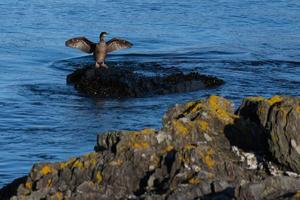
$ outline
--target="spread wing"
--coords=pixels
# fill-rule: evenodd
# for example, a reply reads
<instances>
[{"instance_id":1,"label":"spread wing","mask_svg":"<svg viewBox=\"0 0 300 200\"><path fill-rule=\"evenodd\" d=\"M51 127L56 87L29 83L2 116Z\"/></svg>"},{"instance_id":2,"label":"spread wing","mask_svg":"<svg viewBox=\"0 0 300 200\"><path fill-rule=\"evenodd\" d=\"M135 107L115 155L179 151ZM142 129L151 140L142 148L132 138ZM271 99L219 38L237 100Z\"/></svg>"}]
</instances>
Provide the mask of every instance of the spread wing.
<instances>
[{"instance_id":1,"label":"spread wing","mask_svg":"<svg viewBox=\"0 0 300 200\"><path fill-rule=\"evenodd\" d=\"M117 50L126 48L130 48L134 45L128 41L122 39L114 38L110 40L107 43L107 52L111 52Z\"/></svg>"},{"instance_id":2,"label":"spread wing","mask_svg":"<svg viewBox=\"0 0 300 200\"><path fill-rule=\"evenodd\" d=\"M75 37L77 38L72 38L66 41L65 44L68 47L80 49L82 51L88 53L93 53L95 49L96 44L87 39L88 38L82 37Z\"/></svg>"}]
</instances>

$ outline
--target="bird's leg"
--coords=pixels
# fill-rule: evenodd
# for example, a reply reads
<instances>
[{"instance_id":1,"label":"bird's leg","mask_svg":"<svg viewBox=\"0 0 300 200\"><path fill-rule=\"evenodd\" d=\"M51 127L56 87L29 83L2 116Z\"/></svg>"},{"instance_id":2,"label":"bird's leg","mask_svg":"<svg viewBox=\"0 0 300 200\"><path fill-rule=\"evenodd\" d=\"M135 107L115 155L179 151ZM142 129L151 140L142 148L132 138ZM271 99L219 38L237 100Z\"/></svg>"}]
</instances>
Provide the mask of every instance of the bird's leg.
<instances>
[{"instance_id":1,"label":"bird's leg","mask_svg":"<svg viewBox=\"0 0 300 200\"><path fill-rule=\"evenodd\" d=\"M101 64L101 67L108 68L108 67L103 61Z\"/></svg>"},{"instance_id":2,"label":"bird's leg","mask_svg":"<svg viewBox=\"0 0 300 200\"><path fill-rule=\"evenodd\" d=\"M95 66L96 68L100 68L100 64L97 62L96 61Z\"/></svg>"}]
</instances>

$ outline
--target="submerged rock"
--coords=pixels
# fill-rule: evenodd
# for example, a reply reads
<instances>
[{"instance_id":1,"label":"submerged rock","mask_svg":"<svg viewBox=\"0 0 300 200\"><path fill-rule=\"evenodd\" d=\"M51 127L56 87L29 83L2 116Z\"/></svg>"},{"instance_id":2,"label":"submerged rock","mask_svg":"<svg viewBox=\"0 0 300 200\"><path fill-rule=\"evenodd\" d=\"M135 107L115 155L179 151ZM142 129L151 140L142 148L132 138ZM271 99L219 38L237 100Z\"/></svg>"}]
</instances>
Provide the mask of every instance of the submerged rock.
<instances>
[{"instance_id":1,"label":"submerged rock","mask_svg":"<svg viewBox=\"0 0 300 200\"><path fill-rule=\"evenodd\" d=\"M291 199L296 198L300 190L299 179L281 175L273 177L265 164L260 165L261 161L256 158L256 152L246 153L231 144L235 142L231 133L228 138L228 130L238 131L244 128L227 129L233 126L255 124L254 120L252 107L244 101L237 114L234 113L232 103L224 98L216 96L210 96L208 98L175 106L166 113L163 119L163 126L160 130L146 129L139 131L116 131L98 135L97 142L94 152L64 162L35 164L28 176L13 183L0 190L0 199L110 199L270 199L274 198ZM296 118L287 118L291 120L287 124L299 123ZM238 136L243 137L238 132L234 132Z\"/></svg>"},{"instance_id":2,"label":"submerged rock","mask_svg":"<svg viewBox=\"0 0 300 200\"><path fill-rule=\"evenodd\" d=\"M131 69L125 69L117 67L111 67L107 69L103 68L86 67L86 68L79 69L67 76L67 83L74 85L76 89L82 93L90 96L101 97L119 98L126 97L141 97L155 95L160 95L172 93L189 92L207 88L215 87L223 84L225 81L212 76L202 75L196 72L192 72L185 74L179 71L173 73L160 75L155 74L150 76L145 73L139 73Z\"/></svg>"}]
</instances>

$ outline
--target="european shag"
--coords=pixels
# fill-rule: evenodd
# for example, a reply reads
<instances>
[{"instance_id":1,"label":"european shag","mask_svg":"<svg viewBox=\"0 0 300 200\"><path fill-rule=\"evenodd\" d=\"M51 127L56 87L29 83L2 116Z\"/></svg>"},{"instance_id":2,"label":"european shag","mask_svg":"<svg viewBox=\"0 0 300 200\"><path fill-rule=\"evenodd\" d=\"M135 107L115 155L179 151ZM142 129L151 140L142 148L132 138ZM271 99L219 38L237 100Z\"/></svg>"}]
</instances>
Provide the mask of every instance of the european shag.
<instances>
[{"instance_id":1,"label":"european shag","mask_svg":"<svg viewBox=\"0 0 300 200\"><path fill-rule=\"evenodd\" d=\"M117 38L112 39L107 42L105 42L104 37L109 34L106 32L101 32L100 36L99 37L99 43L95 43L91 41L84 37L80 37L72 38L66 41L65 44L68 47L80 49L82 51L86 53L93 53L93 55L96 61L96 65L95 63L96 68L102 67L106 67L107 69L107 65L104 63L107 53L117 50L127 48L131 48L133 44L125 40Z\"/></svg>"}]
</instances>

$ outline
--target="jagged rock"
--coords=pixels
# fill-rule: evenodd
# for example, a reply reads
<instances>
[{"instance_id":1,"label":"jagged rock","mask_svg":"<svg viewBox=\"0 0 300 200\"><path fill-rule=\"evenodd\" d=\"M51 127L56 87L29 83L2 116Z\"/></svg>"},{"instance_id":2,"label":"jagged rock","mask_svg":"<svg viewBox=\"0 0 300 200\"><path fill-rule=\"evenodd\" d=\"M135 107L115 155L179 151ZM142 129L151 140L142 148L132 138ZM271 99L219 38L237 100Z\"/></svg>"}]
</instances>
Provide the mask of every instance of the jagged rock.
<instances>
[{"instance_id":1,"label":"jagged rock","mask_svg":"<svg viewBox=\"0 0 300 200\"><path fill-rule=\"evenodd\" d=\"M300 187L300 179L298 178L286 177L268 177L268 178L260 182L253 182L237 187L236 192L236 198L242 200L247 200L249 199L256 200L265 199L263 200L286 199L299 199L300 196L298 192Z\"/></svg>"},{"instance_id":2,"label":"jagged rock","mask_svg":"<svg viewBox=\"0 0 300 200\"><path fill-rule=\"evenodd\" d=\"M201 89L209 88L218 86L224 83L224 81L212 76L202 75L196 72L193 72L185 74L178 71L174 73L163 75L148 76L142 73L138 73L130 69L126 69L115 67L111 67L107 69L103 68L96 69L93 67L87 67L85 68L79 69L67 76L67 83L74 84L75 88L82 93L90 96L115 98L130 97L139 97L155 95L161 95L165 94L195 91Z\"/></svg>"},{"instance_id":3,"label":"jagged rock","mask_svg":"<svg viewBox=\"0 0 300 200\"><path fill-rule=\"evenodd\" d=\"M232 142L226 133L228 126L234 126L238 120L247 120L252 123L252 119L246 119L246 113L241 107L238 113L243 117L234 114L232 102L217 96L211 96L203 100L177 105L169 110L163 118L163 125L160 130L146 129L139 131L116 131L98 135L97 141L94 152L64 162L35 164L27 177L16 182L0 190L0 199L17 198L31 199L40 197L46 199L163 199L231 199L235 198L258 199L273 197L290 194L292 199L297 196L300 189L299 179L280 176L273 179L268 179L269 175L264 168L250 167L247 159L242 160L238 154L243 155L247 158L256 154L247 154L237 149L233 152ZM274 182L278 190L269 196L269 193L260 193L264 188L269 189ZM279 184L287 184L283 186Z\"/></svg>"},{"instance_id":4,"label":"jagged rock","mask_svg":"<svg viewBox=\"0 0 300 200\"><path fill-rule=\"evenodd\" d=\"M300 174L300 135L299 137L300 129L300 98L296 97L275 96L269 99L265 99L260 97L250 97L245 99L238 111L238 114L244 118L254 122L262 131L257 134L253 134L258 138L257 140L264 144L274 159L279 163L286 168L294 171Z\"/></svg>"}]
</instances>

